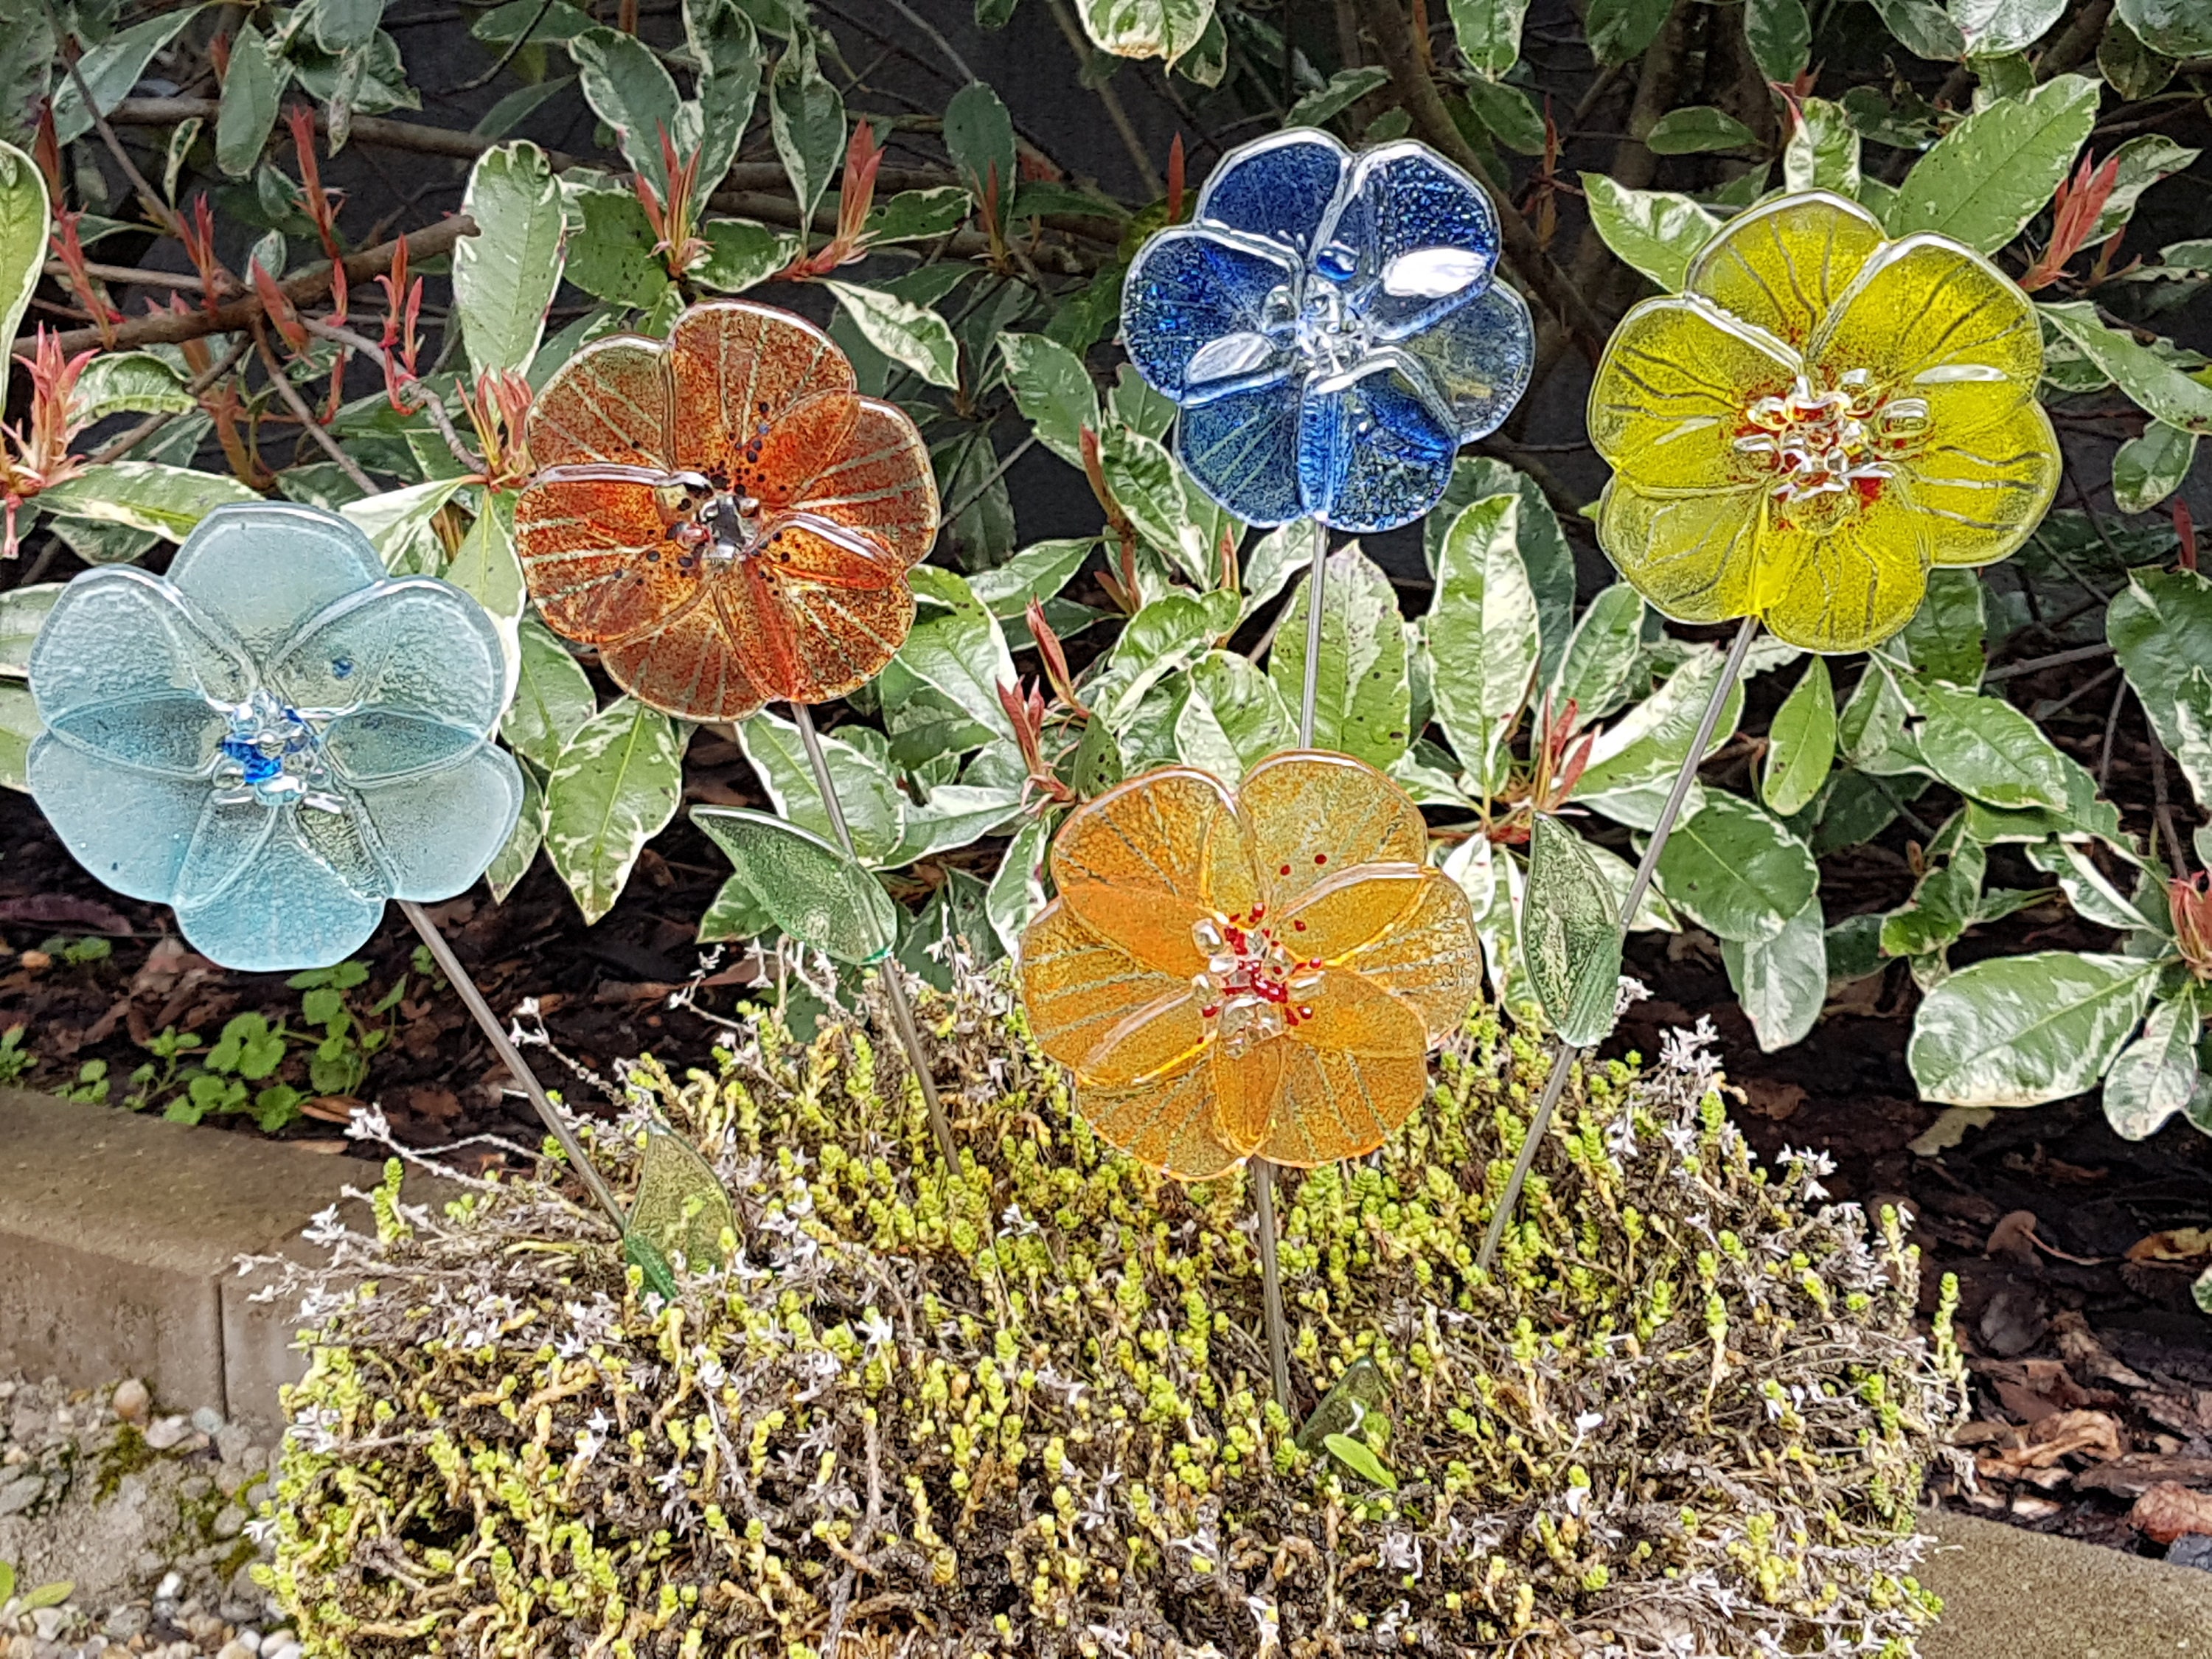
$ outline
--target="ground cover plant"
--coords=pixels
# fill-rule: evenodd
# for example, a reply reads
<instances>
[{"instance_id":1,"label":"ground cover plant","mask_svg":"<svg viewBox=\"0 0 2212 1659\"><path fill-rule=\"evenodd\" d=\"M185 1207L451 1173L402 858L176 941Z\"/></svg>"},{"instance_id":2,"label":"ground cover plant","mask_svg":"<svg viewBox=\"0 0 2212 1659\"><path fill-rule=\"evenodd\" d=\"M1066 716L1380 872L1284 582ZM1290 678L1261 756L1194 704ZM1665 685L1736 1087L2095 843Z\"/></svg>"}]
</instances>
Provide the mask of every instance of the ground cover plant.
<instances>
[{"instance_id":1,"label":"ground cover plant","mask_svg":"<svg viewBox=\"0 0 2212 1659\"><path fill-rule=\"evenodd\" d=\"M1050 898L1046 858L1059 827L1116 780L1170 762L1231 784L1299 738L1300 698L1316 686L1310 741L1384 771L1418 803L1484 944L1490 995L1532 1032L1578 1025L1522 950L1540 848L1626 901L1670 781L1697 750L1705 762L1655 879L1629 906L1629 968L1687 1014L1729 1000L1778 1056L1839 1007L1887 1006L1911 1036L1893 1045L1881 1091L1928 1101L1862 1176L1861 1195L1898 1190L1905 1145L1936 1119L2091 1091L2121 1135L2212 1119L2198 1061L2208 954L2191 795L2212 775L2211 594L2197 573L2186 483L2211 407L2203 374L2203 216L2179 176L2198 167L2212 40L2153 3L980 7L973 20L726 1L595 15L563 3L470 10L466 74L403 40L449 25L371 7L27 9L10 37L5 286L19 364L0 571L0 772L38 733L24 674L63 578L82 564L167 569L175 544L224 503L300 501L350 520L393 574L444 578L492 617L517 693L499 725L522 781L518 828L492 860L490 900L453 908L462 947L602 1062L710 1040L685 1009L765 983L802 1030L884 948L940 983L948 932L982 958L1012 950ZM1664 589L1634 556L1676 550L1632 505L1675 486L1581 410L1589 375L1639 301L1680 293L1723 229L1777 192L1824 192L1880 241L1934 233L2033 299L2041 383L2015 412L2055 446L2001 533L1881 587L1881 627L1790 619L1788 580L1741 605ZM810 767L809 720L780 702L671 717L610 639L586 639L525 571L534 487L573 458L531 453L533 410L611 351L606 337L669 337L699 301L765 302L811 317L851 365L855 404L912 421L942 526L908 573L913 623L820 717L829 799ZM1328 552L1316 629L1304 580L1312 531L1231 516L1188 412L1116 346L1124 276L1155 231L1190 220L1224 150L1294 126L1332 131L1348 150L1415 139L1489 187L1500 253L1494 302L1525 307L1528 390L1513 413L1480 410L1418 532L1370 531ZM390 924L344 974L351 983L264 988L156 935L159 913L80 884L24 813L1 878L0 1068L48 1087L271 1130L386 1098L419 1140L497 1116L451 987ZM1061 127L1024 86L969 64L997 41L1063 54L1098 130ZM2186 1195L2136 1206L2185 1284L2207 1251ZM853 958L827 978L797 947L835 902ZM2169 1127L2132 1168L2202 1169L2189 1129ZM1703 624L1756 613L1741 664ZM411 203L391 161L449 169Z\"/></svg>"}]
</instances>

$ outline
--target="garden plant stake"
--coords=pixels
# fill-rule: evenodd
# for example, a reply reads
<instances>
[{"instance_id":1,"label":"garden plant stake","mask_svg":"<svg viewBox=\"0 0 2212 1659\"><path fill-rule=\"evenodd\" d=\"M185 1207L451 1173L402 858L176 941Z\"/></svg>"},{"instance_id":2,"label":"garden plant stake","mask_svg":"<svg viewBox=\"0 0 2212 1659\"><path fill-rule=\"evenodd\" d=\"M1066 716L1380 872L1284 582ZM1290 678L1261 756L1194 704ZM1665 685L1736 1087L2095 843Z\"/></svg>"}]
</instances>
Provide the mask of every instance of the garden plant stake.
<instances>
[{"instance_id":1,"label":"garden plant stake","mask_svg":"<svg viewBox=\"0 0 2212 1659\"><path fill-rule=\"evenodd\" d=\"M1496 429L1527 387L1534 337L1525 301L1495 276L1499 243L1496 211L1481 187L1422 143L1401 140L1355 156L1323 130L1294 127L1232 150L1207 179L1189 225L1168 228L1148 241L1133 262L1123 291L1123 343L1143 378L1177 404L1176 453L1200 489L1237 518L1266 527L1312 520L1299 748L1313 745L1329 528L1375 532L1414 521L1443 497L1458 448ZM1289 1405L1271 1159L1251 1164L1275 1389Z\"/></svg>"},{"instance_id":2,"label":"garden plant stake","mask_svg":"<svg viewBox=\"0 0 2212 1659\"><path fill-rule=\"evenodd\" d=\"M1600 541L1623 575L1654 605L1679 622L1708 623L1741 618L1732 649L1619 911L1626 920L1641 902L1753 639L1762 624L1787 643L1824 654L1869 650L1901 629L1921 605L1931 567L1991 564L2017 550L2049 508L2061 467L2056 437L2036 394L2045 361L2039 318L2022 290L1981 254L1934 234L1890 240L1863 206L1815 191L1782 197L1735 218L1690 264L1684 292L1643 301L1627 314L1608 343L1591 391L1588 419L1592 444L1613 469L1598 512ZM1604 1033L1570 1030L1560 1027L1553 1071L1485 1238L1480 1261L1490 1266L1576 1054Z\"/></svg>"},{"instance_id":3,"label":"garden plant stake","mask_svg":"<svg viewBox=\"0 0 2212 1659\"><path fill-rule=\"evenodd\" d=\"M31 688L46 729L28 757L29 786L58 835L88 871L126 896L170 905L192 947L223 967L261 972L329 967L358 950L396 900L618 1231L623 1212L425 910L474 884L514 830L523 796L517 763L490 740L510 692L495 627L473 598L432 577L389 578L368 538L343 518L311 507L271 502L222 507L201 520L161 578L123 564L93 568L64 588L39 633L30 661Z\"/></svg>"},{"instance_id":4,"label":"garden plant stake","mask_svg":"<svg viewBox=\"0 0 2212 1659\"><path fill-rule=\"evenodd\" d=\"M532 594L553 631L596 649L611 678L641 702L690 721L733 722L777 700L789 704L840 850L849 863L854 844L807 708L858 690L890 663L912 624L915 603L905 572L927 556L938 533L938 495L927 449L911 421L893 404L859 395L852 365L829 336L793 314L747 301L713 301L686 310L665 341L618 335L587 345L555 374L530 411L529 448L539 470L516 504L517 547ZM949 1170L958 1167L954 1144L888 939L872 928L858 946L843 936L799 937L842 959L878 963L884 992Z\"/></svg>"},{"instance_id":5,"label":"garden plant stake","mask_svg":"<svg viewBox=\"0 0 2212 1659\"><path fill-rule=\"evenodd\" d=\"M1427 1088L1429 1050L1459 1025L1481 992L1481 957L1464 891L1426 861L1428 831L1417 806L1385 775L1346 755L1289 750L1261 761L1234 793L1195 768L1166 767L1127 780L1072 813L1053 845L1050 865L1059 895L1027 929L1021 954L1024 1003L1039 1046L1076 1075L1076 1109L1110 1144L1179 1181L1210 1180L1251 1159L1306 1169L1371 1152L1412 1113ZM1278 1402L1290 1408L1280 1303L1267 1310Z\"/></svg>"}]
</instances>

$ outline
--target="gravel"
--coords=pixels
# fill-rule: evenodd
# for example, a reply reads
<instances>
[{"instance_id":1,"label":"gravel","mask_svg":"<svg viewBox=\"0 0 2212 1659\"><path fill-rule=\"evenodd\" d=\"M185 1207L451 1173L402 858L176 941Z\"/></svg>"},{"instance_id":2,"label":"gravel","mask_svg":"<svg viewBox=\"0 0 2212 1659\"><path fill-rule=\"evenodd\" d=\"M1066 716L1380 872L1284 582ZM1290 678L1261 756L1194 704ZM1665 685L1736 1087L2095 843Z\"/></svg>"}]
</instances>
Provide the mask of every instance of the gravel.
<instances>
[{"instance_id":1,"label":"gravel","mask_svg":"<svg viewBox=\"0 0 2212 1659\"><path fill-rule=\"evenodd\" d=\"M149 1659L300 1659L300 1645L264 1592L252 1582L252 1567L267 1558L257 1537L277 1437L264 1424L227 1421L212 1409L167 1413L137 1378L94 1390L69 1390L52 1378L36 1382L0 1377L0 1563L14 1568L14 1595L0 1598L0 1659L91 1659L91 1655L147 1656Z\"/></svg>"}]
</instances>

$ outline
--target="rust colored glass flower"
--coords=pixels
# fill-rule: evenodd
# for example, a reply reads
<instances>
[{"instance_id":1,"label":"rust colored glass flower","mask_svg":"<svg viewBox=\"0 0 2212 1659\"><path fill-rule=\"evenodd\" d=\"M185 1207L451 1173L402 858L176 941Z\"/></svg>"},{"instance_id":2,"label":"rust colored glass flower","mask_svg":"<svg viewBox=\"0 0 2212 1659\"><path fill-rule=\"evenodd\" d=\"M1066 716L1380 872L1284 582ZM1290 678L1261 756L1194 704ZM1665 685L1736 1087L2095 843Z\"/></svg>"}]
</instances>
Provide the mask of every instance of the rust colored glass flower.
<instances>
[{"instance_id":1,"label":"rust colored glass flower","mask_svg":"<svg viewBox=\"0 0 2212 1659\"><path fill-rule=\"evenodd\" d=\"M520 556L533 599L555 631L597 649L612 678L641 701L700 721L738 720L773 700L817 703L852 691L881 671L905 639L915 608L904 572L927 555L936 536L939 501L927 449L912 422L895 404L859 395L852 366L829 336L795 315L745 301L714 301L687 310L664 342L623 335L592 343L563 366L536 400L528 423L528 447L540 471L520 497L515 521Z\"/></svg>"},{"instance_id":2,"label":"rust colored glass flower","mask_svg":"<svg viewBox=\"0 0 2212 1659\"><path fill-rule=\"evenodd\" d=\"M1381 772L1343 755L1292 751L1262 761L1232 793L1205 772L1171 767L1130 779L1073 813L1058 836L1050 862L1060 895L1028 929L1022 949L1024 1003L1039 1045L1076 1074L1078 1109L1108 1141L1180 1180L1206 1180L1255 1156L1307 1168L1372 1151L1411 1114L1427 1086L1427 1050L1458 1025L1481 990L1481 958L1464 892L1425 861L1428 834L1416 806Z\"/></svg>"}]
</instances>

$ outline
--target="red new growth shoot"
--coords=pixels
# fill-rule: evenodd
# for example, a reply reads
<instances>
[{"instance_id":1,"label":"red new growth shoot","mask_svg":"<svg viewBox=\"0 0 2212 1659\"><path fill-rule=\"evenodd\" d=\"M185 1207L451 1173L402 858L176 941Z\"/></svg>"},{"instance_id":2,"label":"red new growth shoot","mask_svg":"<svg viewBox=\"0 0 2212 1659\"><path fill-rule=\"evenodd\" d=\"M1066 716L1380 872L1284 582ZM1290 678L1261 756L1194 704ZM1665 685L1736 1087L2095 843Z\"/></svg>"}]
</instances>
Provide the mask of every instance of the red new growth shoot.
<instances>
[{"instance_id":1,"label":"red new growth shoot","mask_svg":"<svg viewBox=\"0 0 2212 1659\"><path fill-rule=\"evenodd\" d=\"M876 179L884 152L875 144L871 125L863 121L855 126L850 139L841 181L838 227L831 240L812 254L800 253L781 275L788 280L820 278L866 256L872 238L865 228L872 209Z\"/></svg>"},{"instance_id":2,"label":"red new growth shoot","mask_svg":"<svg viewBox=\"0 0 2212 1659\"><path fill-rule=\"evenodd\" d=\"M2059 184L2054 200L2054 223L2051 239L2041 255L2019 280L2021 289L2032 291L2055 283L2074 256L2088 242L2118 181L2118 156L2116 151L2100 167L2085 155L2072 178Z\"/></svg>"},{"instance_id":3,"label":"red new growth shoot","mask_svg":"<svg viewBox=\"0 0 2212 1659\"><path fill-rule=\"evenodd\" d=\"M1171 140L1166 177L1166 216L1168 224L1182 222L1185 203L1186 160L1183 143L1179 131Z\"/></svg>"},{"instance_id":4,"label":"red new growth shoot","mask_svg":"<svg viewBox=\"0 0 2212 1659\"><path fill-rule=\"evenodd\" d=\"M417 327L422 297L422 281L418 276L410 283L408 276L408 245L404 238L399 240L390 272L376 278L386 292L386 307L381 343L384 353L388 399L394 410L409 413L409 406L399 395L403 387L416 381L419 344Z\"/></svg>"},{"instance_id":5,"label":"red new growth shoot","mask_svg":"<svg viewBox=\"0 0 2212 1659\"><path fill-rule=\"evenodd\" d=\"M28 422L4 427L8 453L0 459L0 499L4 501L4 537L0 538L0 557L14 558L18 552L17 521L19 507L40 492L81 472L84 461L69 453L69 443L82 427L76 391L80 375L96 353L89 349L73 357L64 357L58 338L40 325L33 352L18 359L27 365L33 386Z\"/></svg>"},{"instance_id":6,"label":"red new growth shoot","mask_svg":"<svg viewBox=\"0 0 2212 1659\"><path fill-rule=\"evenodd\" d=\"M696 151L688 157L679 155L665 127L659 128L659 143L669 193L665 202L643 172L634 179L635 192L658 240L653 251L660 256L671 279L679 278L711 253L711 245L694 234L694 214L702 154Z\"/></svg>"}]
</instances>

